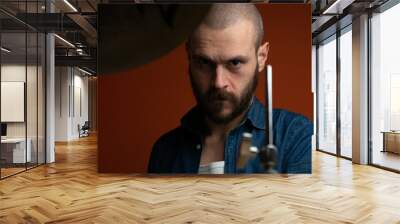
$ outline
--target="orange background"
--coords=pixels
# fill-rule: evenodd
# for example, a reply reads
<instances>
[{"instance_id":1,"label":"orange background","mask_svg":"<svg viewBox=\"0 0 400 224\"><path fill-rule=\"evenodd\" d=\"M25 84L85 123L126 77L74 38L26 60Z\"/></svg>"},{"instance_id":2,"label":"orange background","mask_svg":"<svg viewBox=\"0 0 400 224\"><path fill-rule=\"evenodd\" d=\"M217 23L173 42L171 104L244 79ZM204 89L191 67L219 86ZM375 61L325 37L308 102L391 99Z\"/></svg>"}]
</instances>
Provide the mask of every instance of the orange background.
<instances>
[{"instance_id":1,"label":"orange background","mask_svg":"<svg viewBox=\"0 0 400 224\"><path fill-rule=\"evenodd\" d=\"M128 173L143 173L147 171L147 164L153 143L164 133L178 126L180 119L189 109L195 105L195 100L193 96L187 71L188 65L183 42L181 45L166 55L146 65L112 75L99 75L98 87L98 172ZM265 39L270 42L270 49L268 62L273 68L273 108L284 108L304 115L313 121L313 98L311 90L311 7L307 4L259 4L258 7L263 17L265 33ZM264 101L264 76L261 75L256 93L260 100Z\"/></svg>"}]
</instances>

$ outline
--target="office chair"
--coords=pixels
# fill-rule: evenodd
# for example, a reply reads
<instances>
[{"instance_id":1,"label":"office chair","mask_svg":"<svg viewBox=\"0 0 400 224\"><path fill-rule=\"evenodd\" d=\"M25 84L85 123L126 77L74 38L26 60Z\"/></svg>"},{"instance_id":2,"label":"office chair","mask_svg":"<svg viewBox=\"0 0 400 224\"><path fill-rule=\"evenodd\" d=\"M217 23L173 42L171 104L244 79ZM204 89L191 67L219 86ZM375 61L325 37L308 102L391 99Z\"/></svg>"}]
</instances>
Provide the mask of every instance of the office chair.
<instances>
[{"instance_id":1,"label":"office chair","mask_svg":"<svg viewBox=\"0 0 400 224\"><path fill-rule=\"evenodd\" d=\"M85 137L89 136L89 130L90 128L89 121L85 121L84 125L81 128L79 124L78 126L79 134L79 138L81 137Z\"/></svg>"}]
</instances>

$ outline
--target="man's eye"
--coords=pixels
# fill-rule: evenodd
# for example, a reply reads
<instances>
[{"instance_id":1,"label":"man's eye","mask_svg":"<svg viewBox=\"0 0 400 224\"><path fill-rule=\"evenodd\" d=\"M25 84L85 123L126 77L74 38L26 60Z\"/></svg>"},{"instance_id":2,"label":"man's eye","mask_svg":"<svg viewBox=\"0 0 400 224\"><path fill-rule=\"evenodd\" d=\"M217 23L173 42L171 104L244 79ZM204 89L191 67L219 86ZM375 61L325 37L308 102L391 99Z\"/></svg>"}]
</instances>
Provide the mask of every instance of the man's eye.
<instances>
[{"instance_id":1,"label":"man's eye","mask_svg":"<svg viewBox=\"0 0 400 224\"><path fill-rule=\"evenodd\" d=\"M199 58L198 60L197 58L197 63L200 65L205 66L209 66L211 64L209 60L203 58Z\"/></svg>"},{"instance_id":2,"label":"man's eye","mask_svg":"<svg viewBox=\"0 0 400 224\"><path fill-rule=\"evenodd\" d=\"M204 65L209 65L210 63L208 60L204 59L200 59L200 63Z\"/></svg>"},{"instance_id":3,"label":"man's eye","mask_svg":"<svg viewBox=\"0 0 400 224\"><path fill-rule=\"evenodd\" d=\"M228 63L232 66L235 67L239 67L242 63L240 60L232 60Z\"/></svg>"}]
</instances>

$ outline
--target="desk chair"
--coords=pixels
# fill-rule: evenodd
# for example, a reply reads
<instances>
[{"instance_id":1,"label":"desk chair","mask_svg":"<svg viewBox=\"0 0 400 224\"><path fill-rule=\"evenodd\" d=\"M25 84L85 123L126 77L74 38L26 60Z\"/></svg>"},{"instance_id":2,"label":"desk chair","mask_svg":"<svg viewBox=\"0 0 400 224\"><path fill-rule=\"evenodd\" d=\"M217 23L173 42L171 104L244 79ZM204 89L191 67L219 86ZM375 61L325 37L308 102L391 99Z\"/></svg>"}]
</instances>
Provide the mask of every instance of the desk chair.
<instances>
[{"instance_id":1,"label":"desk chair","mask_svg":"<svg viewBox=\"0 0 400 224\"><path fill-rule=\"evenodd\" d=\"M84 125L81 128L79 124L78 125L79 138L81 137L85 137L89 136L89 130L90 128L89 121L85 121Z\"/></svg>"}]
</instances>

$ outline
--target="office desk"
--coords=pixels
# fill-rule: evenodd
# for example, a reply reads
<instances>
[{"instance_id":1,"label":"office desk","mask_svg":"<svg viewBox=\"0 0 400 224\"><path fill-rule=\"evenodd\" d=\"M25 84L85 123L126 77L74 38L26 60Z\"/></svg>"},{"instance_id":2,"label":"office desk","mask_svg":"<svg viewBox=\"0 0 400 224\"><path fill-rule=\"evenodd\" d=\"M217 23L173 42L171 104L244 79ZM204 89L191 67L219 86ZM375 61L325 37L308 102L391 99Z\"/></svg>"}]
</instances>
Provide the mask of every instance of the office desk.
<instances>
[{"instance_id":1,"label":"office desk","mask_svg":"<svg viewBox=\"0 0 400 224\"><path fill-rule=\"evenodd\" d=\"M25 143L25 139L26 138L8 138L4 139L1 139L1 156L4 161L5 159L5 163L9 164L10 163L20 163L31 162L31 148L32 142L30 138L27 138ZM25 152L25 145L27 145L26 150ZM26 144L27 141L28 144Z\"/></svg>"},{"instance_id":2,"label":"office desk","mask_svg":"<svg viewBox=\"0 0 400 224\"><path fill-rule=\"evenodd\" d=\"M399 131L393 132L395 131L388 131L384 132L380 132L383 133L383 148L382 152L390 152L400 154L400 133Z\"/></svg>"}]
</instances>

